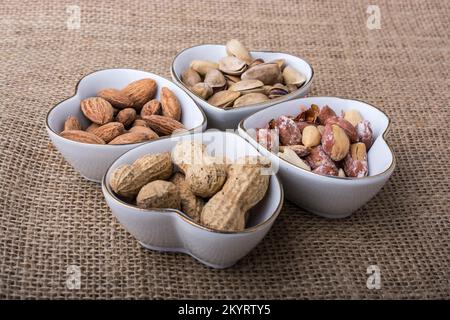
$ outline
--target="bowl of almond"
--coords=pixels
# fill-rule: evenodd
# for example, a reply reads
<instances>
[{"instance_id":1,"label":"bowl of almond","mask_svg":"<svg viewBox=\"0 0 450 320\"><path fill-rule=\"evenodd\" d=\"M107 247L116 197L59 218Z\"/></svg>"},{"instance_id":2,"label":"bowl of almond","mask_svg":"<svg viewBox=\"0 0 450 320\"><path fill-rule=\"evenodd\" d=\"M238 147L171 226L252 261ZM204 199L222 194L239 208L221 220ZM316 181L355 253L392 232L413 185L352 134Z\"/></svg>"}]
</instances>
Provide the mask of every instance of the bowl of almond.
<instances>
[{"instance_id":1,"label":"bowl of almond","mask_svg":"<svg viewBox=\"0 0 450 320\"><path fill-rule=\"evenodd\" d=\"M129 69L107 69L92 73L82 78L77 85L75 95L59 103L48 112L46 120L46 128L50 138L54 145L69 163L83 176L89 180L100 182L107 169L117 157L140 144L146 143L178 134L203 131L206 127L206 118L203 112L195 103L180 87L168 80L153 73Z\"/></svg>"},{"instance_id":2,"label":"bowl of almond","mask_svg":"<svg viewBox=\"0 0 450 320\"><path fill-rule=\"evenodd\" d=\"M376 195L392 174L395 167L395 156L384 138L390 123L389 118L379 109L365 102L334 97L310 97L284 102L258 112L241 121L238 129L240 134L252 144L265 156L269 158L278 169L278 173L285 187L286 198L309 211L328 218L339 218L348 216Z\"/></svg>"}]
</instances>

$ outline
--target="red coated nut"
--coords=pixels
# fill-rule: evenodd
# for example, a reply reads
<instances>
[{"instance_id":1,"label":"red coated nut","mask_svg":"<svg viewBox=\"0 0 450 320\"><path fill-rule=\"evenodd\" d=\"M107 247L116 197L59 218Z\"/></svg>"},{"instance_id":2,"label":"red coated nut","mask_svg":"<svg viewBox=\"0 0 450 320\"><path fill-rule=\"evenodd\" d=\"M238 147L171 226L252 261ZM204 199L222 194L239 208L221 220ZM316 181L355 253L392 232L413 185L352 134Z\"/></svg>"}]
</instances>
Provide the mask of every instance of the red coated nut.
<instances>
[{"instance_id":1,"label":"red coated nut","mask_svg":"<svg viewBox=\"0 0 450 320\"><path fill-rule=\"evenodd\" d=\"M332 110L329 106L325 105L327 106L322 107L318 115L318 119L320 124L323 125L326 123L327 119L337 116L334 110Z\"/></svg>"},{"instance_id":2,"label":"red coated nut","mask_svg":"<svg viewBox=\"0 0 450 320\"><path fill-rule=\"evenodd\" d=\"M358 141L364 143L368 152L373 143L373 133L370 122L366 120L363 121L359 122L356 127L357 134L358 138Z\"/></svg>"},{"instance_id":3,"label":"red coated nut","mask_svg":"<svg viewBox=\"0 0 450 320\"><path fill-rule=\"evenodd\" d=\"M343 166L345 173L349 177L356 177L360 178L368 175L368 168L367 153L365 144L360 142L360 143L351 144L350 151L344 160Z\"/></svg>"},{"instance_id":4,"label":"red coated nut","mask_svg":"<svg viewBox=\"0 0 450 320\"><path fill-rule=\"evenodd\" d=\"M256 138L257 142L270 151L276 151L275 149L277 148L279 144L278 137L279 137L277 129L267 129L263 128L265 129L257 129L256 136Z\"/></svg>"},{"instance_id":5,"label":"red coated nut","mask_svg":"<svg viewBox=\"0 0 450 320\"><path fill-rule=\"evenodd\" d=\"M349 139L347 135L343 129L339 125L327 123L325 127L324 132L321 139L324 152L334 161L339 161L345 158L349 151L350 143Z\"/></svg>"},{"instance_id":6,"label":"red coated nut","mask_svg":"<svg viewBox=\"0 0 450 320\"><path fill-rule=\"evenodd\" d=\"M356 130L354 126L348 121L340 117L331 117L326 120L326 124L335 124L342 128L345 132L349 138L351 143L357 142L358 140L358 135Z\"/></svg>"},{"instance_id":7,"label":"red coated nut","mask_svg":"<svg viewBox=\"0 0 450 320\"><path fill-rule=\"evenodd\" d=\"M325 165L321 165L312 171L313 172L321 175L338 176L338 169L334 166Z\"/></svg>"},{"instance_id":8,"label":"red coated nut","mask_svg":"<svg viewBox=\"0 0 450 320\"><path fill-rule=\"evenodd\" d=\"M282 145L297 145L301 143L302 134L301 134L300 130L294 120L286 116L281 116L276 120L275 124L279 131L279 138Z\"/></svg>"},{"instance_id":9,"label":"red coated nut","mask_svg":"<svg viewBox=\"0 0 450 320\"><path fill-rule=\"evenodd\" d=\"M336 167L334 163L331 159L324 151L322 147L323 146L318 146L311 149L309 154L305 159L312 169L315 169L321 166Z\"/></svg>"}]
</instances>

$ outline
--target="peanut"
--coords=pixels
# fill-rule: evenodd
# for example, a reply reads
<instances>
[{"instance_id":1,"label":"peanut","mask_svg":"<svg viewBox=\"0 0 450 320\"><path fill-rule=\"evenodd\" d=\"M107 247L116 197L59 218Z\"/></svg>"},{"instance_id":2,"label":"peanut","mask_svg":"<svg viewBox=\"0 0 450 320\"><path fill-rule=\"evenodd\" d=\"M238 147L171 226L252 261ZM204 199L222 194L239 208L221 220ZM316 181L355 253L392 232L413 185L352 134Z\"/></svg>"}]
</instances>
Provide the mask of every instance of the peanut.
<instances>
[{"instance_id":1,"label":"peanut","mask_svg":"<svg viewBox=\"0 0 450 320\"><path fill-rule=\"evenodd\" d=\"M252 164L231 164L228 174L228 178L221 191L215 194L205 205L201 214L201 223L214 229L226 231L240 231L245 228L247 212L263 198L268 188L269 182L269 176L261 174L262 164L247 160L244 161Z\"/></svg>"},{"instance_id":2,"label":"peanut","mask_svg":"<svg viewBox=\"0 0 450 320\"><path fill-rule=\"evenodd\" d=\"M159 208L164 208L181 209L181 200L178 188L171 182L160 180L156 180L151 182L150 182L141 188L137 196L136 201L138 207L146 209Z\"/></svg>"},{"instance_id":3,"label":"peanut","mask_svg":"<svg viewBox=\"0 0 450 320\"><path fill-rule=\"evenodd\" d=\"M178 187L180 197L181 201L181 210L185 213L195 221L200 223L200 215L204 205L204 202L202 198L198 197L194 194L190 190L186 182L185 177L182 173L176 173L171 177L171 182Z\"/></svg>"}]
</instances>

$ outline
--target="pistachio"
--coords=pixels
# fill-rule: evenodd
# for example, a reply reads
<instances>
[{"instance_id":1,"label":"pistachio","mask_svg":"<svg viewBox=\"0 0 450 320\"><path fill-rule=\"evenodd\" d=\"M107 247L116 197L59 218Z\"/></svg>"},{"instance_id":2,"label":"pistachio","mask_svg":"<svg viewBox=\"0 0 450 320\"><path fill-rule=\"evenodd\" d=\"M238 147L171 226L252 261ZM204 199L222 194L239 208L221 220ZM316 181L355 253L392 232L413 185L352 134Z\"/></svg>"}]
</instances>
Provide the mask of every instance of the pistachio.
<instances>
[{"instance_id":1,"label":"pistachio","mask_svg":"<svg viewBox=\"0 0 450 320\"><path fill-rule=\"evenodd\" d=\"M283 59L276 59L269 62L270 63L275 63L279 66L280 70L283 70L285 67L285 60Z\"/></svg>"},{"instance_id":2,"label":"pistachio","mask_svg":"<svg viewBox=\"0 0 450 320\"><path fill-rule=\"evenodd\" d=\"M250 68L259 64L265 63L264 62L264 60L260 58L254 60L249 64L249 68Z\"/></svg>"},{"instance_id":3,"label":"pistachio","mask_svg":"<svg viewBox=\"0 0 450 320\"><path fill-rule=\"evenodd\" d=\"M203 82L202 82L195 84L191 89L192 92L203 99L208 99L213 93L213 89L207 84Z\"/></svg>"},{"instance_id":4,"label":"pistachio","mask_svg":"<svg viewBox=\"0 0 450 320\"><path fill-rule=\"evenodd\" d=\"M224 108L231 107L236 99L241 95L239 94L241 93L228 90L223 90L225 91L221 91L217 92L208 99L208 103L217 107Z\"/></svg>"},{"instance_id":5,"label":"pistachio","mask_svg":"<svg viewBox=\"0 0 450 320\"><path fill-rule=\"evenodd\" d=\"M287 87L280 83L276 83L276 84L272 86L269 90L269 94L268 95L270 99L272 99L280 97L285 95L289 93L289 89Z\"/></svg>"},{"instance_id":6,"label":"pistachio","mask_svg":"<svg viewBox=\"0 0 450 320\"><path fill-rule=\"evenodd\" d=\"M188 69L184 71L181 77L182 82L189 88L202 81L201 77L198 72L197 72L191 68L188 68Z\"/></svg>"},{"instance_id":7,"label":"pistachio","mask_svg":"<svg viewBox=\"0 0 450 320\"><path fill-rule=\"evenodd\" d=\"M219 65L219 70L227 74L234 75L240 75L246 70L247 66L246 62L235 57L231 56L228 56L221 59L220 58Z\"/></svg>"},{"instance_id":8,"label":"pistachio","mask_svg":"<svg viewBox=\"0 0 450 320\"><path fill-rule=\"evenodd\" d=\"M257 80L244 80L237 82L230 86L229 90L234 91L238 91L242 93L240 94L255 93L253 92L263 93L264 91L263 85L264 85L261 81Z\"/></svg>"},{"instance_id":9,"label":"pistachio","mask_svg":"<svg viewBox=\"0 0 450 320\"><path fill-rule=\"evenodd\" d=\"M195 60L190 63L190 68L191 68L198 73L203 76L211 69L218 69L219 67L219 65L217 63L205 60Z\"/></svg>"},{"instance_id":10,"label":"pistachio","mask_svg":"<svg viewBox=\"0 0 450 320\"><path fill-rule=\"evenodd\" d=\"M299 86L300 86L306 82L306 78L303 74L296 70L291 66L286 66L284 69L282 74L284 79L285 84L293 84Z\"/></svg>"},{"instance_id":11,"label":"pistachio","mask_svg":"<svg viewBox=\"0 0 450 320\"><path fill-rule=\"evenodd\" d=\"M241 60L249 64L253 61L253 58L252 58L250 53L249 52L240 41L236 39L231 39L233 40L228 41L226 45L226 50L228 55L236 57Z\"/></svg>"},{"instance_id":12,"label":"pistachio","mask_svg":"<svg viewBox=\"0 0 450 320\"><path fill-rule=\"evenodd\" d=\"M219 70L215 69L211 69L206 73L205 77L204 82L208 85L214 90L216 88L222 88L227 84L226 80L224 76Z\"/></svg>"},{"instance_id":13,"label":"pistachio","mask_svg":"<svg viewBox=\"0 0 450 320\"><path fill-rule=\"evenodd\" d=\"M263 102L269 100L269 98L265 95L261 93L249 93L242 96L235 100L233 107L235 108L254 104Z\"/></svg>"},{"instance_id":14,"label":"pistachio","mask_svg":"<svg viewBox=\"0 0 450 320\"><path fill-rule=\"evenodd\" d=\"M264 64L259 64L249 69L242 74L241 79L244 80L258 80L262 81L265 85L272 85L280 81L281 72L279 66L275 63L262 63Z\"/></svg>"}]
</instances>

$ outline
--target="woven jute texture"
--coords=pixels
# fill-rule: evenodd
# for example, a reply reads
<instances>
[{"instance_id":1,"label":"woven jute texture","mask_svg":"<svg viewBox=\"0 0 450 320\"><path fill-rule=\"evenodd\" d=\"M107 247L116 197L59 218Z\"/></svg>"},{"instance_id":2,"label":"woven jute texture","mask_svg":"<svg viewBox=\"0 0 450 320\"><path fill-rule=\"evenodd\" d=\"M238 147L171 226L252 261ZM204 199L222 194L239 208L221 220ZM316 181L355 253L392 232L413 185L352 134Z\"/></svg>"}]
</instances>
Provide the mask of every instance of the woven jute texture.
<instances>
[{"instance_id":1,"label":"woven jute texture","mask_svg":"<svg viewBox=\"0 0 450 320\"><path fill-rule=\"evenodd\" d=\"M450 293L449 118L450 2L446 1L256 1L23 1L2 0L0 7L0 67L0 121L0 297L5 298L306 298L450 298ZM361 99L377 106L389 115L393 124L388 138L397 158L397 170L378 195L349 218L335 221L319 218L287 202L269 234L251 253L230 269L216 270L206 267L184 254L152 252L142 249L110 213L98 185L84 179L70 167L50 143L45 130L45 114L54 104L72 95L77 82L83 75L103 68L126 67L154 72L168 78L171 59L181 49L200 43L224 43L232 37L241 39L250 49L272 50L292 53L310 61L315 69L315 82L310 95L337 96ZM70 291L66 285L68 265L80 266L82 288ZM366 283L370 264L380 268L381 289L368 289ZM368 5L377 5L380 11L380 29L368 29ZM70 5L80 6L81 28L73 30L67 27L74 12Z\"/></svg>"}]
</instances>

